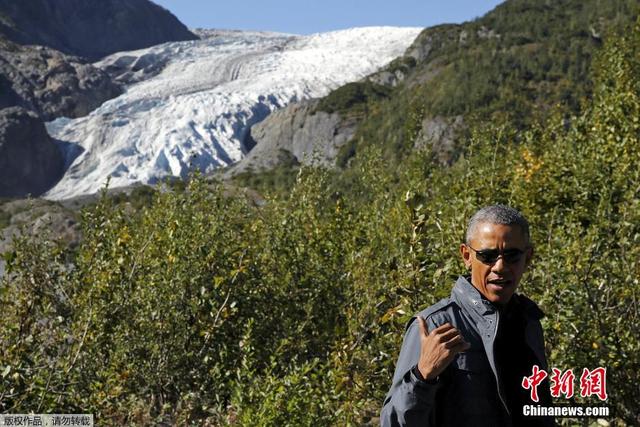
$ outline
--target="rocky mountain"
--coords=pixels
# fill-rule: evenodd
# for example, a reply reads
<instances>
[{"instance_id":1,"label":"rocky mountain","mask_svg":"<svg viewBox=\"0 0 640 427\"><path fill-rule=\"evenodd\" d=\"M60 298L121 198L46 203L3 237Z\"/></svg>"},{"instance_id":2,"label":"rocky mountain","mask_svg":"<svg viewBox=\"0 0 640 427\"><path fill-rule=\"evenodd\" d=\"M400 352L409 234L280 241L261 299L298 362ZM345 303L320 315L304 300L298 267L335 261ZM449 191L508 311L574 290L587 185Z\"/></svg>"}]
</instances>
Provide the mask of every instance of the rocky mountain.
<instances>
[{"instance_id":1,"label":"rocky mountain","mask_svg":"<svg viewBox=\"0 0 640 427\"><path fill-rule=\"evenodd\" d=\"M342 119L338 113L329 113L322 111L317 111L319 100L313 99L292 104L270 115L268 119L251 127L245 139L245 145L253 147L242 160L225 171L225 176L234 176L240 173L268 170L282 164L318 164L330 166L334 163L340 148L352 138L356 129L356 122Z\"/></svg>"},{"instance_id":2,"label":"rocky mountain","mask_svg":"<svg viewBox=\"0 0 640 427\"><path fill-rule=\"evenodd\" d=\"M49 189L52 183L59 179L63 171L63 159L61 153L47 133L43 124L35 114L20 107L11 107L0 110L0 194L6 197L16 197L28 194L37 196Z\"/></svg>"},{"instance_id":3,"label":"rocky mountain","mask_svg":"<svg viewBox=\"0 0 640 427\"><path fill-rule=\"evenodd\" d=\"M0 109L20 106L20 110L3 111L0 125L9 127L0 129L1 162L10 164L11 168L1 170L4 181L0 182L0 197L38 195L51 187L60 176L59 164L65 163L57 149L64 144L54 145L48 137L42 122L62 117L75 118L87 115L107 100L122 94L122 86L107 73L87 63L117 51L136 49L174 40L193 40L198 38L166 10L147 0L32 0L26 1L0 0ZM34 172L34 179L25 179L21 170ZM40 164L47 155L51 157L48 165ZM25 109L36 114L27 114Z\"/></svg>"},{"instance_id":4,"label":"rocky mountain","mask_svg":"<svg viewBox=\"0 0 640 427\"><path fill-rule=\"evenodd\" d=\"M115 52L138 49L171 41L192 40L197 39L178 19L165 9L147 0L30 0L26 1L0 0L0 33L10 40L22 44L47 46L65 53L95 60Z\"/></svg>"},{"instance_id":5,"label":"rocky mountain","mask_svg":"<svg viewBox=\"0 0 640 427\"><path fill-rule=\"evenodd\" d=\"M58 117L80 117L86 115L107 100L119 95L122 91L121 87L112 81L108 74L97 68L83 62L81 58L70 56L45 46L21 46L6 40L0 40L0 108L11 106L20 106L36 113L44 120L48 121Z\"/></svg>"},{"instance_id":6,"label":"rocky mountain","mask_svg":"<svg viewBox=\"0 0 640 427\"><path fill-rule=\"evenodd\" d=\"M0 37L0 148L0 161L4 166L0 171L0 197L22 197L29 195L38 196L51 187L61 176L64 163L61 152L48 135L43 122L59 117L79 117L87 114L107 100L122 93L121 87L112 81L108 74L84 62L81 58L67 55L45 46L22 46Z\"/></svg>"}]
</instances>

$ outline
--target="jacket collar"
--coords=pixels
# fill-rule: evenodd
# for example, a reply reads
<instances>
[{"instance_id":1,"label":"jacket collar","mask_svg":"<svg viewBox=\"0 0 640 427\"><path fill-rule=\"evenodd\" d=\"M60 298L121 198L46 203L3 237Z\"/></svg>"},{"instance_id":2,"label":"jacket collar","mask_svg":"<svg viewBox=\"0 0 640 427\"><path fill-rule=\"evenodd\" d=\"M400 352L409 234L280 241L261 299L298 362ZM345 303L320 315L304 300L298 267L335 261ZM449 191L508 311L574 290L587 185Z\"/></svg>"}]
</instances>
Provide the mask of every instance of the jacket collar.
<instances>
[{"instance_id":1,"label":"jacket collar","mask_svg":"<svg viewBox=\"0 0 640 427\"><path fill-rule=\"evenodd\" d=\"M480 316L494 313L497 309L492 303L484 298L481 294L470 282L468 277L459 276L452 290L451 298L465 310L470 313L474 313Z\"/></svg>"},{"instance_id":2,"label":"jacket collar","mask_svg":"<svg viewBox=\"0 0 640 427\"><path fill-rule=\"evenodd\" d=\"M466 276L459 276L452 290L451 298L468 312L483 316L493 314L499 309L484 297L470 282L470 277ZM532 300L520 295L514 294L506 309L513 312L515 311L523 313L528 318L540 319L545 315Z\"/></svg>"}]
</instances>

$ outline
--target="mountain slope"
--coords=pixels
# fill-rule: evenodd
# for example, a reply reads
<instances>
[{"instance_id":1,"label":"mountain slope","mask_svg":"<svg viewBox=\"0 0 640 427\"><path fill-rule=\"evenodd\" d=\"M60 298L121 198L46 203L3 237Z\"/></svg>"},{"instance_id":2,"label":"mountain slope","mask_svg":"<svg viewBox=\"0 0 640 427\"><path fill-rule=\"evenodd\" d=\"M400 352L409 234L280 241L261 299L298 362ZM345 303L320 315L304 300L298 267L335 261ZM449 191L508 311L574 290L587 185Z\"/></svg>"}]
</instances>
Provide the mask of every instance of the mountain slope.
<instances>
[{"instance_id":1,"label":"mountain slope","mask_svg":"<svg viewBox=\"0 0 640 427\"><path fill-rule=\"evenodd\" d=\"M578 111L583 98L592 92L591 65L594 53L599 50L608 34L620 31L637 18L638 2L634 0L557 0L508 0L478 20L460 25L439 26L425 30L408 51L417 60L404 83L388 98L376 101L360 126L350 146L343 150L342 164L367 144L383 144L389 158L403 158L417 146L431 145L438 152L442 141L427 138L435 121L444 118L450 121L460 115L472 120L500 122L506 120L522 128L545 116L553 104L563 105L570 114Z\"/></svg>"},{"instance_id":2,"label":"mountain slope","mask_svg":"<svg viewBox=\"0 0 640 427\"><path fill-rule=\"evenodd\" d=\"M130 86L125 94L104 104L88 116L77 120L60 119L48 124L48 129L53 137L85 151L77 158L68 157L67 162L75 161L58 185L47 194L47 198L60 199L99 191L109 176L112 187L125 186L135 182L152 183L165 176L187 177L188 172L196 168L206 172L239 161L248 150L242 143L249 127L262 120L269 114L293 101L322 96L342 84L359 79L381 67L402 53L420 31L416 28L371 27L305 36L296 36L270 33L218 32L205 40L167 44L135 52L118 53L95 65L111 71L118 69L126 75L127 64L145 64L152 70L156 63L167 64L159 74Z\"/></svg>"},{"instance_id":3,"label":"mountain slope","mask_svg":"<svg viewBox=\"0 0 640 427\"><path fill-rule=\"evenodd\" d=\"M48 46L66 53L85 57L94 60L118 51L138 49L170 41L192 40L197 38L167 10L147 0L32 0L26 1L0 0L0 33L5 35L8 39L20 44L35 44Z\"/></svg>"},{"instance_id":4,"label":"mountain slope","mask_svg":"<svg viewBox=\"0 0 640 427\"><path fill-rule=\"evenodd\" d=\"M0 196L7 197L23 196L27 194L37 196L50 188L52 183L59 178L63 170L63 160L59 151L47 134L44 126L37 116L20 107L13 107L0 110Z\"/></svg>"},{"instance_id":5,"label":"mountain slope","mask_svg":"<svg viewBox=\"0 0 640 427\"><path fill-rule=\"evenodd\" d=\"M75 117L85 115L107 100L121 93L120 86L112 82L107 74L84 62L81 58L67 55L45 46L21 46L7 40L0 35L0 161L5 167L0 168L0 197L23 197L29 194L35 196L49 189L61 175L63 163L61 154L47 134L43 122L60 116Z\"/></svg>"},{"instance_id":6,"label":"mountain slope","mask_svg":"<svg viewBox=\"0 0 640 427\"><path fill-rule=\"evenodd\" d=\"M328 142L332 149L339 148L336 161L339 166L346 166L357 160L357 154L371 146L380 146L390 166L402 160L419 148L431 148L442 163L450 163L463 148L465 136L471 122L510 122L521 128L525 128L547 114L555 103L563 105L569 115L578 111L582 100L590 95L592 88L590 72L593 55L602 45L608 34L619 31L635 20L638 14L638 0L507 0L486 15L472 22L441 25L425 29L401 57L382 70L357 83L338 88L322 99L310 115L320 111L341 116L336 128L346 125L357 128L347 143L340 142L340 137ZM270 158L289 158L279 151L295 145L308 147L313 141L283 139L278 135L265 135L255 143L275 148ZM299 112L291 110L288 118L284 112L277 117L270 118L262 125L268 128L270 119L285 122L295 115L297 121L306 122ZM272 161L263 165L268 168L275 166Z\"/></svg>"},{"instance_id":7,"label":"mountain slope","mask_svg":"<svg viewBox=\"0 0 640 427\"><path fill-rule=\"evenodd\" d=\"M44 120L52 120L59 116L76 117L86 115L105 101L120 94L122 89L113 82L106 73L86 63L80 58L66 55L53 49L42 46L20 46L0 37L0 108L12 106L20 106L34 112Z\"/></svg>"},{"instance_id":8,"label":"mountain slope","mask_svg":"<svg viewBox=\"0 0 640 427\"><path fill-rule=\"evenodd\" d=\"M79 117L87 114L105 101L120 94L122 89L105 73L87 64L87 58L95 59L116 51L139 48L173 40L189 40L197 38L169 12L147 0L32 0L26 1L0 0L0 108L19 107L19 110L3 111L0 130L0 162L11 166L4 169L5 179L0 187L0 197L38 195L50 188L59 177L63 165L60 153L46 134L41 120L51 120L58 117ZM24 173L33 174L32 179L24 179ZM47 156L51 157L50 161L43 161Z\"/></svg>"}]
</instances>

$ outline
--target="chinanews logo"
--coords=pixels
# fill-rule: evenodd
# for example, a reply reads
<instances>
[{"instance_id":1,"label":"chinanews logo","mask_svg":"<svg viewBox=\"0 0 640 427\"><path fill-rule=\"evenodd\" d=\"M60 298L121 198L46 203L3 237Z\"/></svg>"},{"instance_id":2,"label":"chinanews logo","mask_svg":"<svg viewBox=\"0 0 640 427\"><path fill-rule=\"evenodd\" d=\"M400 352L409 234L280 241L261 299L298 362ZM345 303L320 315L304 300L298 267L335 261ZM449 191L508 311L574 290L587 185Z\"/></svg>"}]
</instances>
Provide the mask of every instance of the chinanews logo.
<instances>
[{"instance_id":1,"label":"chinanews logo","mask_svg":"<svg viewBox=\"0 0 640 427\"><path fill-rule=\"evenodd\" d=\"M540 369L539 365L533 365L532 374L523 378L522 383L523 388L530 391L531 402L539 402L538 387L545 379L549 377L551 397L558 398L563 397L570 400L575 394L574 386L576 377L572 368L565 371L556 368L552 368L550 377L547 371ZM550 407L538 405L523 405L523 415L528 416L580 417L607 417L612 416L609 406L554 406ZM595 397L604 402L608 398L606 386L606 368L598 367L591 370L583 368L579 381L579 395L584 398Z\"/></svg>"}]
</instances>

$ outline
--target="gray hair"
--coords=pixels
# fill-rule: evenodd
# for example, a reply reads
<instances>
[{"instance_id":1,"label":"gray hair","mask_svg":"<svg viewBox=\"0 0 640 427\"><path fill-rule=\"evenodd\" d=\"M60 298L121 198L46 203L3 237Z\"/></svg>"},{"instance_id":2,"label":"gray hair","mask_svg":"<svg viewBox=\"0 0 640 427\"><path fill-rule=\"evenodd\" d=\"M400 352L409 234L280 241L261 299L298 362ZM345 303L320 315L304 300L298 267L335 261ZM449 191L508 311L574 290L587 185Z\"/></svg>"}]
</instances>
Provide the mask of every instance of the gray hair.
<instances>
[{"instance_id":1,"label":"gray hair","mask_svg":"<svg viewBox=\"0 0 640 427\"><path fill-rule=\"evenodd\" d=\"M469 245L471 237L475 232L479 224L483 223L498 224L511 226L518 225L522 231L527 242L530 242L529 224L526 218L517 210L509 206L498 204L494 205L483 207L474 214L469 221L464 242Z\"/></svg>"}]
</instances>

